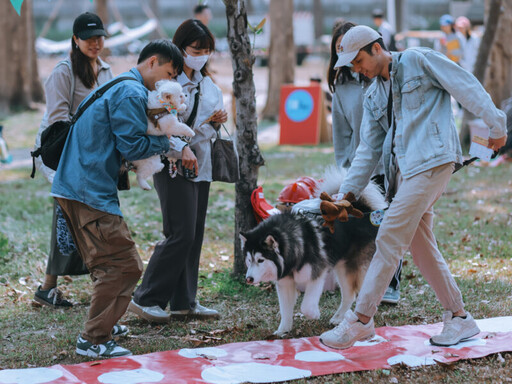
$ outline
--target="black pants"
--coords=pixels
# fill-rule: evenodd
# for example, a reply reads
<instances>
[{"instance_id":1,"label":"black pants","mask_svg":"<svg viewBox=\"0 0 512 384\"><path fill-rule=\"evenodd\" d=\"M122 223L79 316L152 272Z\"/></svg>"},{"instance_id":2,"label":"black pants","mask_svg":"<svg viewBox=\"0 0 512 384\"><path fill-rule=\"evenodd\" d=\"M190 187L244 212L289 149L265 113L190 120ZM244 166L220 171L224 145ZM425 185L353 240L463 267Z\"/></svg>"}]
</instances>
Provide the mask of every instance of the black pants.
<instances>
[{"instance_id":1,"label":"black pants","mask_svg":"<svg viewBox=\"0 0 512 384\"><path fill-rule=\"evenodd\" d=\"M178 174L174 179L169 176L168 167L164 167L162 171L154 176L154 185L159 197L163 219L163 231L166 239L158 243L146 269L142 283L136 290L134 294L134 301L138 304L144 306L159 306L164 310L170 302L170 310L185 310L194 308L197 290L199 263L203 239L210 186L210 182L196 182L188 181Z\"/></svg>"}]
</instances>

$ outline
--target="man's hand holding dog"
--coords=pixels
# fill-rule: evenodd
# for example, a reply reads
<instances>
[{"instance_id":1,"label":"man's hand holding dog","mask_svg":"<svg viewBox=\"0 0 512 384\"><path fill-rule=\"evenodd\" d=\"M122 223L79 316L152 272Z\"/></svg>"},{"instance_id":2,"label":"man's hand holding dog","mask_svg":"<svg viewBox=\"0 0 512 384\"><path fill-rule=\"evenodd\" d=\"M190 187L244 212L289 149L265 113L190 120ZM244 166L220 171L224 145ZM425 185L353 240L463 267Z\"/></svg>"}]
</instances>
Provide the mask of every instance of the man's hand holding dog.
<instances>
[{"instance_id":1,"label":"man's hand holding dog","mask_svg":"<svg viewBox=\"0 0 512 384\"><path fill-rule=\"evenodd\" d=\"M198 173L198 164L197 159L195 155L188 145L183 148L182 153L182 166L190 170L196 169L195 170L195 174L197 177Z\"/></svg>"}]
</instances>

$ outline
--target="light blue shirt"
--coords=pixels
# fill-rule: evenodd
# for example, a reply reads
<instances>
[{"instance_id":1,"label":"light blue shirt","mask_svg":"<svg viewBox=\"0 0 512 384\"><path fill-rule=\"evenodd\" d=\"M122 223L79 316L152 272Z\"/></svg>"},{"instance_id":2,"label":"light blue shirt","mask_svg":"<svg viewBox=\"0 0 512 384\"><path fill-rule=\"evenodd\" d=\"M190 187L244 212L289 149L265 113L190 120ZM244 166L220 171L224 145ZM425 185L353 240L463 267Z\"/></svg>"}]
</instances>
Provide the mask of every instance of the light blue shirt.
<instances>
[{"instance_id":1,"label":"light blue shirt","mask_svg":"<svg viewBox=\"0 0 512 384\"><path fill-rule=\"evenodd\" d=\"M148 121L146 114L148 91L138 70L134 68L120 76L133 76L137 81L124 80L110 88L102 97L91 104L72 127L68 136L52 186L52 196L78 201L98 210L111 214L122 216L119 204L117 185L122 158L129 161L142 159L167 152L169 148L169 139L165 136L152 136L146 135ZM90 96L81 103L82 106Z\"/></svg>"},{"instance_id":2,"label":"light blue shirt","mask_svg":"<svg viewBox=\"0 0 512 384\"><path fill-rule=\"evenodd\" d=\"M484 121L490 129L490 138L498 138L506 135L506 115L495 106L488 94L475 77L442 54L427 48L411 48L399 53L392 52L392 69L390 75L392 87L393 108L396 125L394 152L402 176L406 179L435 167L452 162L459 164L463 161L462 154L451 106L450 95L454 97L462 106ZM364 110L361 128L361 140L354 159L343 184L338 191L342 194L351 192L358 196L367 184L374 169L382 154L387 181L394 180L395 174L390 170L392 142L392 131L389 127L387 114L388 94L385 89L382 78L378 77L369 88L364 101Z\"/></svg>"}]
</instances>

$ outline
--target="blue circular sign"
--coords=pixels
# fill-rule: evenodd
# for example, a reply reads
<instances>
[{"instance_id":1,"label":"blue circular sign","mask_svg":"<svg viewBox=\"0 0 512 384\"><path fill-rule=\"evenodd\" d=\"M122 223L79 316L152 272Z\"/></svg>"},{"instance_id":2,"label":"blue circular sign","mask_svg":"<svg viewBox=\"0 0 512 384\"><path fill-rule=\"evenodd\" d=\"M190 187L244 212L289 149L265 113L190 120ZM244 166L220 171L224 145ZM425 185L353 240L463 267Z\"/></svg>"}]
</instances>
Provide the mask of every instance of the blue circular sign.
<instances>
[{"instance_id":1,"label":"blue circular sign","mask_svg":"<svg viewBox=\"0 0 512 384\"><path fill-rule=\"evenodd\" d=\"M295 90L289 94L286 100L285 105L285 111L289 119L295 122L300 122L305 120L310 117L311 113L313 112L314 102L312 97L307 91L303 90Z\"/></svg>"}]
</instances>

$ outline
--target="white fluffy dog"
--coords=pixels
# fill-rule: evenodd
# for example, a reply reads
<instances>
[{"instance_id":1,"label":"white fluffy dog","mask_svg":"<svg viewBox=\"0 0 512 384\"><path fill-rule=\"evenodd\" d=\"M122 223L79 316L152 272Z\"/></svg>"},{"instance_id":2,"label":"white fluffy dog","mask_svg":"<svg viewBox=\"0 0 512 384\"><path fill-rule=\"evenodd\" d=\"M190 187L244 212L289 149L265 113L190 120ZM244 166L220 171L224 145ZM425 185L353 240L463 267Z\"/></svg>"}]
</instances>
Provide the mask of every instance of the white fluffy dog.
<instances>
[{"instance_id":1,"label":"white fluffy dog","mask_svg":"<svg viewBox=\"0 0 512 384\"><path fill-rule=\"evenodd\" d=\"M156 90L148 92L148 124L147 135L161 136L165 135L169 137L174 136L181 136L188 140L195 135L194 131L178 120L177 114L185 110L187 106L186 99L180 84L174 81L166 80L160 80L155 84ZM145 190L150 190L151 188L147 181L149 177L162 170L164 166L161 161L160 156L156 155L145 159L133 161L134 166L136 167L137 181L140 187Z\"/></svg>"}]
</instances>

